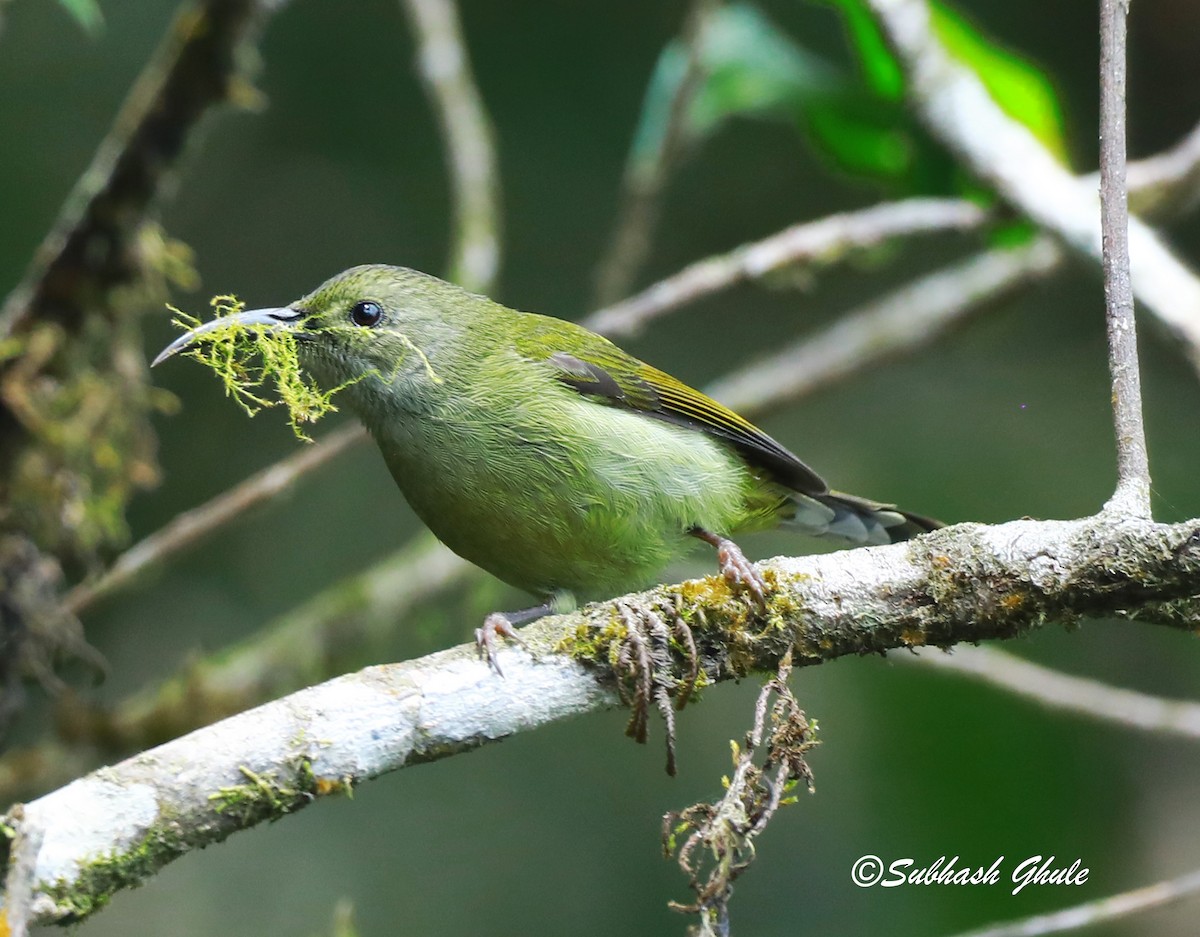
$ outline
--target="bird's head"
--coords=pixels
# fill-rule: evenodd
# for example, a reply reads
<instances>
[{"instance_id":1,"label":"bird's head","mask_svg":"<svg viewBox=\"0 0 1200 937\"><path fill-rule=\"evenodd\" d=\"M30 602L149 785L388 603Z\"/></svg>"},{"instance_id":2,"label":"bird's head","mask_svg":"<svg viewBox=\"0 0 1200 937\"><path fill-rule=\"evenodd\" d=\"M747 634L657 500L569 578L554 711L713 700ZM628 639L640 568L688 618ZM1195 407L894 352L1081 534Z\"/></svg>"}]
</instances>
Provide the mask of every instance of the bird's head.
<instances>
[{"instance_id":1,"label":"bird's head","mask_svg":"<svg viewBox=\"0 0 1200 937\"><path fill-rule=\"evenodd\" d=\"M438 382L438 362L448 348L453 348L468 324L473 306L492 303L441 280L406 268L382 265L365 265L346 270L288 306L241 311L209 321L180 336L156 357L154 365L197 343L212 339L222 330L237 329L294 335L300 365L321 384L330 387L362 381L363 390Z\"/></svg>"}]
</instances>

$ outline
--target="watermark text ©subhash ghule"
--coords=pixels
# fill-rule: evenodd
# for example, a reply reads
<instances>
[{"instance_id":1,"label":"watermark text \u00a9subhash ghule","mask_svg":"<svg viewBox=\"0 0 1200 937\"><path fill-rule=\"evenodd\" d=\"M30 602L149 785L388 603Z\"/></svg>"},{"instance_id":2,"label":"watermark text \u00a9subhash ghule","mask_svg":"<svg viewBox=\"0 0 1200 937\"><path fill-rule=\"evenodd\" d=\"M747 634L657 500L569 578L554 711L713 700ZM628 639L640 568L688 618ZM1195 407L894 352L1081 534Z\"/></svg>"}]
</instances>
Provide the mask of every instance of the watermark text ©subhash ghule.
<instances>
[{"instance_id":1,"label":"watermark text \u00a9subhash ghule","mask_svg":"<svg viewBox=\"0 0 1200 937\"><path fill-rule=\"evenodd\" d=\"M1011 874L1006 874L1005 856L998 857L988 866L959 866L959 856L949 858L942 856L928 865L919 865L913 858L898 858L887 864L877 855L864 855L855 862L851 870L851 880L861 887L896 887L904 885L996 885L1004 878L1013 884L1011 894L1016 895L1029 885L1081 885L1086 884L1090 870L1077 858L1069 864L1057 862L1057 857L1032 856L1013 865Z\"/></svg>"}]
</instances>

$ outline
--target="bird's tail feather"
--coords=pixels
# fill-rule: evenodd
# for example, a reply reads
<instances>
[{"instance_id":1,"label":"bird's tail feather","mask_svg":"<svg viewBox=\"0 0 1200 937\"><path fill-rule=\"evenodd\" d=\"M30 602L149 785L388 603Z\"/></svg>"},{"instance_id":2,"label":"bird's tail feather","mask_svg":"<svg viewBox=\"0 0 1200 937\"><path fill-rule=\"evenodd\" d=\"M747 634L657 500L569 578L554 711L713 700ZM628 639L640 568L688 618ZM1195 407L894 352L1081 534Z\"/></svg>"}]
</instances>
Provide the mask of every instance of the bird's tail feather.
<instances>
[{"instance_id":1,"label":"bird's tail feather","mask_svg":"<svg viewBox=\"0 0 1200 937\"><path fill-rule=\"evenodd\" d=\"M900 510L893 505L832 491L826 494L813 496L800 494L792 495L796 515L788 519L789 523L813 535L835 537L856 545L874 545L898 542L941 527L942 523L931 518Z\"/></svg>"}]
</instances>

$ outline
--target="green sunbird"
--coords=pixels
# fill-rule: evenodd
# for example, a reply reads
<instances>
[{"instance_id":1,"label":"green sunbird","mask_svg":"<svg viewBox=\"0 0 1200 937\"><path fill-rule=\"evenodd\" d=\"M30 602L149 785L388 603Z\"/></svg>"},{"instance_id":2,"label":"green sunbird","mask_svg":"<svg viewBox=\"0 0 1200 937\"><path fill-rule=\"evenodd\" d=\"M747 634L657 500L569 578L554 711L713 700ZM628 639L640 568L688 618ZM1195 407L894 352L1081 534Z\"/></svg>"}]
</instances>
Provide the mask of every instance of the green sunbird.
<instances>
[{"instance_id":1,"label":"green sunbird","mask_svg":"<svg viewBox=\"0 0 1200 937\"><path fill-rule=\"evenodd\" d=\"M340 393L373 436L395 481L421 520L453 551L504 581L546 600L527 610L489 615L475 637L491 662L494 634L516 637L513 627L564 607L564 597L604 597L645 586L698 538L716 546L724 577L762 602L764 581L729 537L786 524L812 535L830 535L855 544L881 544L903 540L941 525L883 503L836 492L788 449L728 408L575 323L511 309L424 273L383 264L350 268L286 307L246 311L207 323L179 337L156 358L155 364L230 322L266 330L291 330L302 366L323 386L347 385Z\"/></svg>"}]
</instances>

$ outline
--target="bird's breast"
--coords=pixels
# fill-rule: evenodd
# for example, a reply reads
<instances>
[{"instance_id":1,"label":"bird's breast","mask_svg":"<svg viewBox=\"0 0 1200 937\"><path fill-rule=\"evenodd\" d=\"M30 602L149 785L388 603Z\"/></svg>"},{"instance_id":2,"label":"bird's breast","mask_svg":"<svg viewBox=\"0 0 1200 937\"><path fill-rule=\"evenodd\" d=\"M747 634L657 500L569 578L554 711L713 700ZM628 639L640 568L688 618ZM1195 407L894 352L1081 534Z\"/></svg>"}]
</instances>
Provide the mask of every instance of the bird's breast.
<instances>
[{"instance_id":1,"label":"bird's breast","mask_svg":"<svg viewBox=\"0 0 1200 937\"><path fill-rule=\"evenodd\" d=\"M695 524L730 533L743 521L752 480L742 461L725 445L693 431L585 400L568 390L560 399L466 405L457 400L422 416L396 414L389 425L373 429L390 471L416 513L448 547L507 582L538 594L563 589L587 596L623 591L651 582L665 564L688 547L687 530Z\"/></svg>"}]
</instances>

